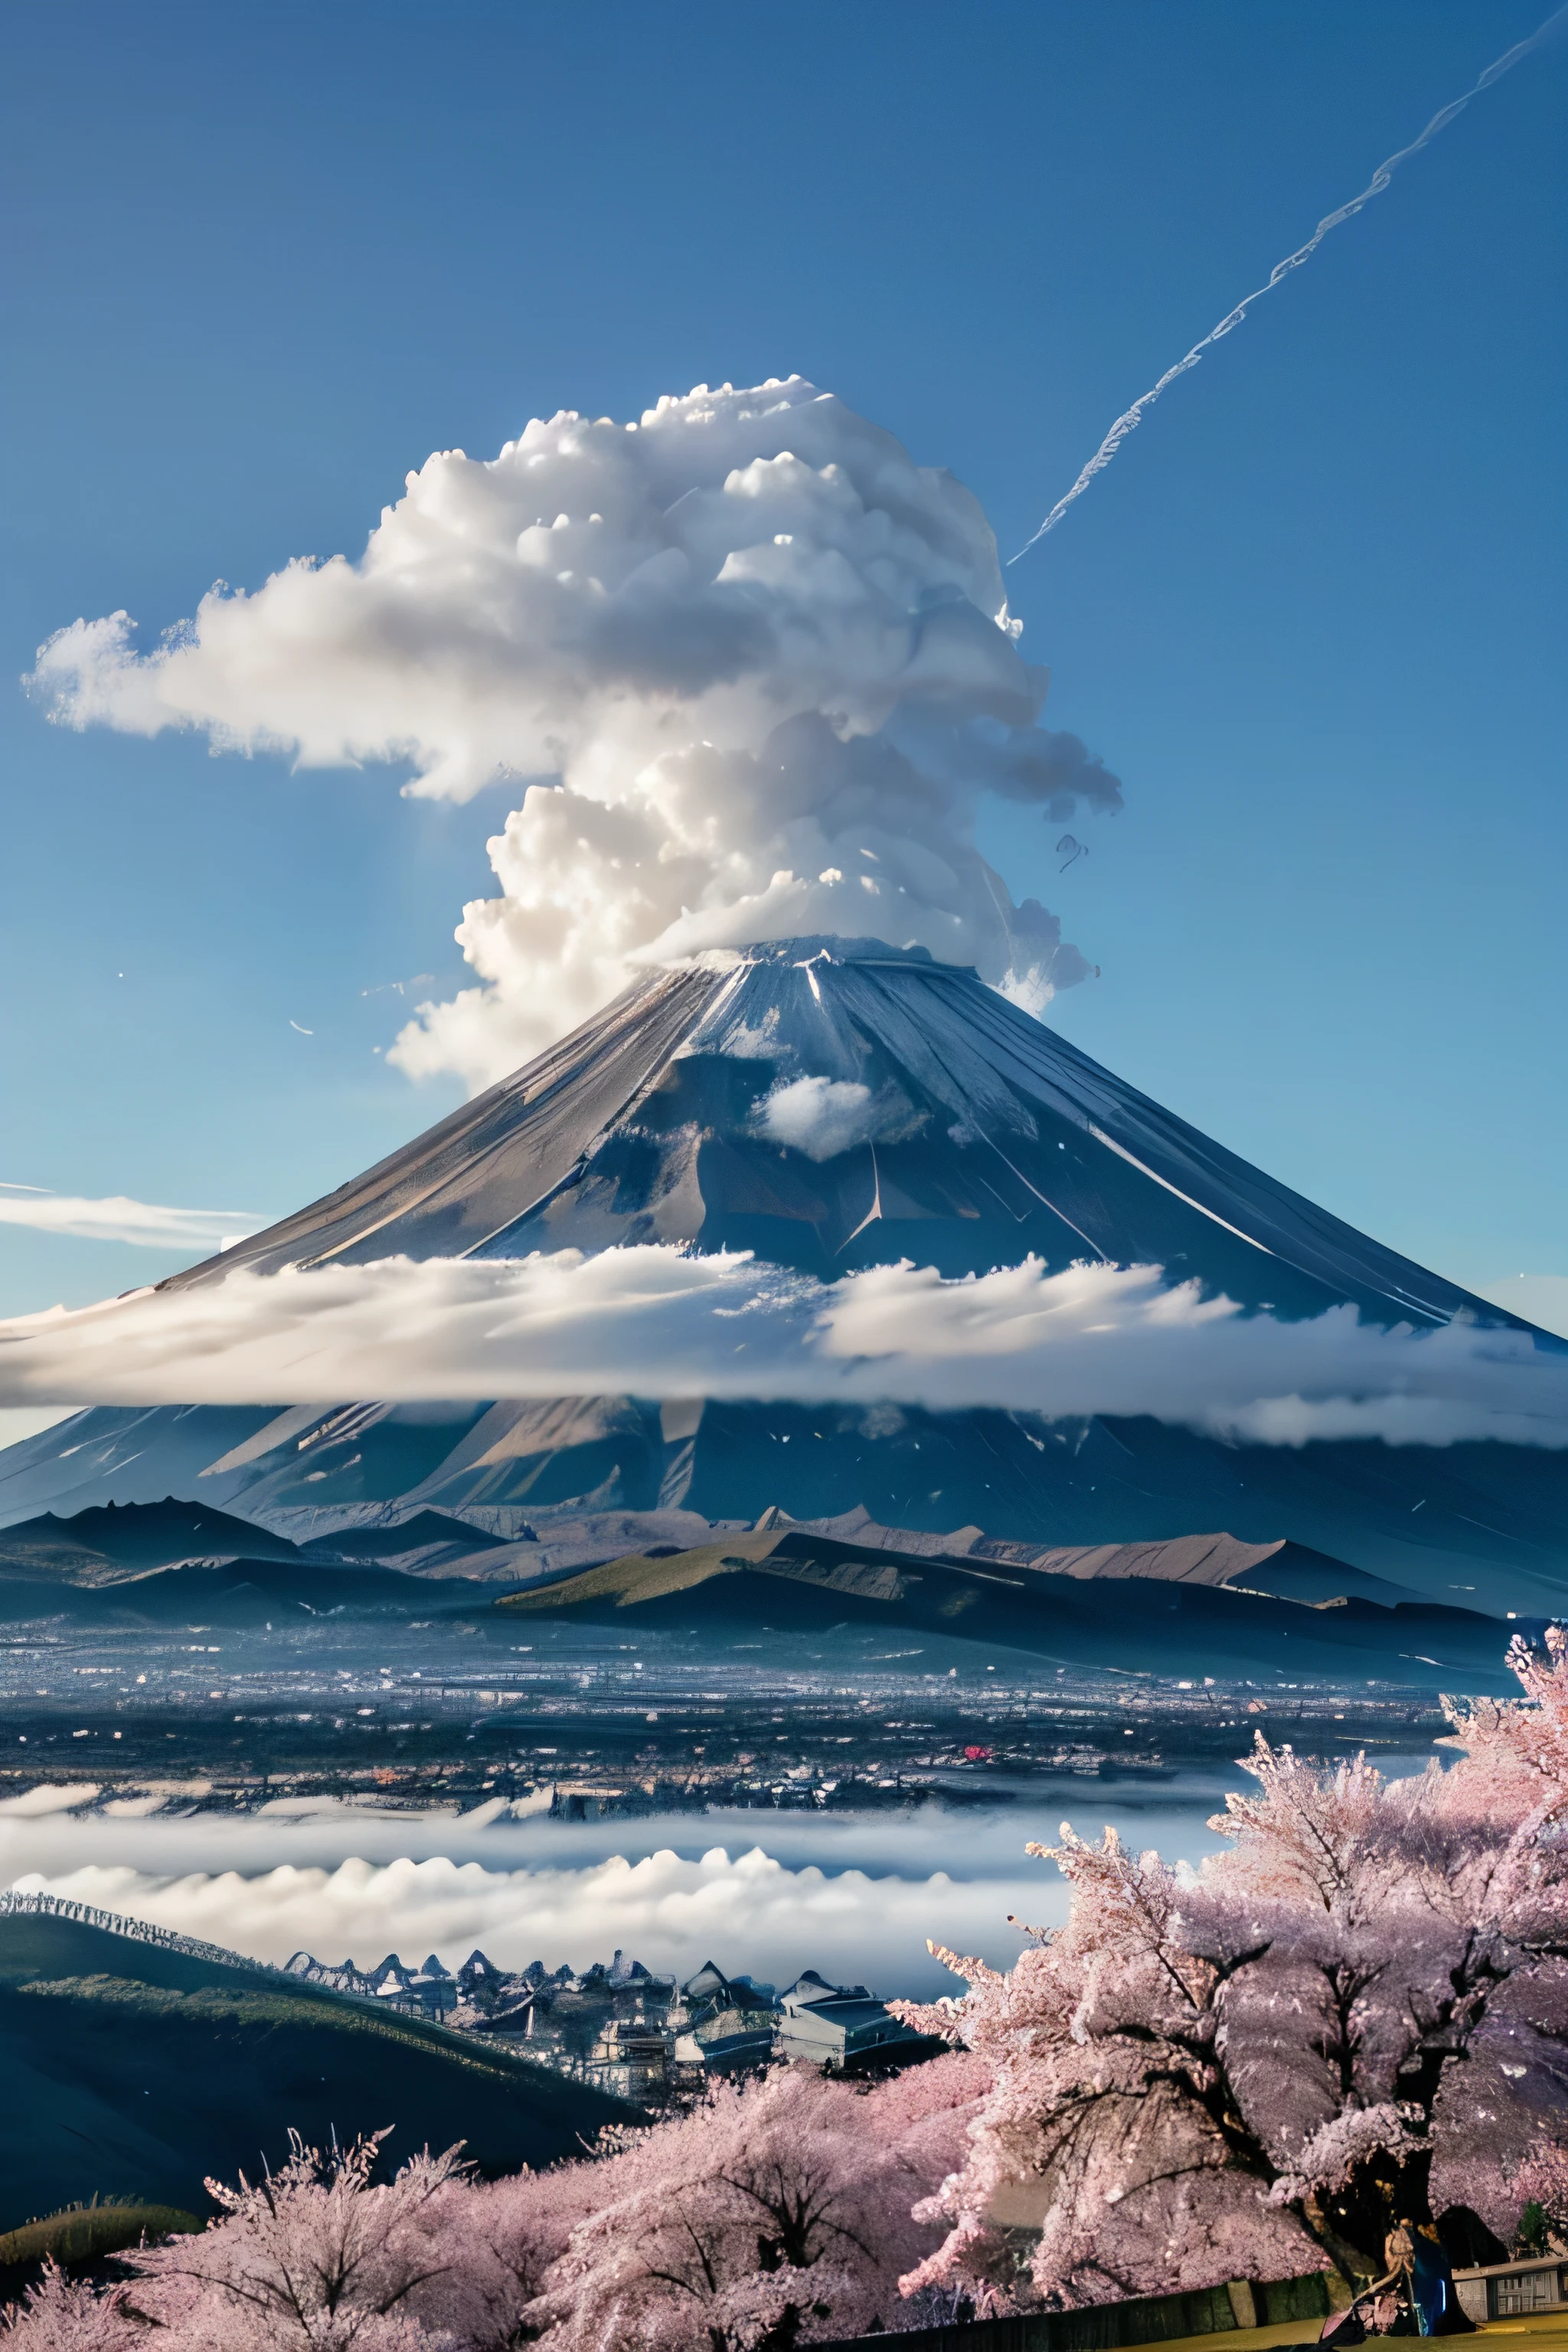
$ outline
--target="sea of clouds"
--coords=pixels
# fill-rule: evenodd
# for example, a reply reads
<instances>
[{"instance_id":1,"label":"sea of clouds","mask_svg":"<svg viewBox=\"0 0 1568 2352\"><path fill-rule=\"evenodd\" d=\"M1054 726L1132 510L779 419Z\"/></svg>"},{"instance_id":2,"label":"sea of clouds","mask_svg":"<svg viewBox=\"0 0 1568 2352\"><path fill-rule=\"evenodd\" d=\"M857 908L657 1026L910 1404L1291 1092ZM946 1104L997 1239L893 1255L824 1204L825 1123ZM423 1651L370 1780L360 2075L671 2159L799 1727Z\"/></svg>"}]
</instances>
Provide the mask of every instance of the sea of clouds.
<instances>
[{"instance_id":1,"label":"sea of clouds","mask_svg":"<svg viewBox=\"0 0 1568 2352\"><path fill-rule=\"evenodd\" d=\"M1039 808L1052 821L1121 805L1120 783L1076 737L1038 726L1048 675L1021 658L989 525L974 498L945 470L917 466L893 436L796 376L748 390L699 388L625 425L568 413L532 422L492 460L433 454L373 530L361 558L297 559L251 594L216 584L192 618L141 654L127 613L75 622L41 647L31 685L59 722L153 735L169 727L203 730L216 750L283 752L308 768L385 761L412 771L406 792L464 800L495 782L517 786L520 802L489 847L501 895L468 904L457 935L480 984L418 1011L392 1054L410 1074L457 1068L477 1087L511 1069L616 994L638 961L807 933L870 934L968 963L1036 1011L1089 969L1037 900L1017 905L973 845L974 811L986 793Z\"/></svg>"},{"instance_id":2,"label":"sea of clouds","mask_svg":"<svg viewBox=\"0 0 1568 2352\"><path fill-rule=\"evenodd\" d=\"M1568 1446L1568 1348L1463 1318L1423 1331L1363 1323L1350 1305L1297 1322L1241 1309L1152 1265L1077 1265L1053 1275L1039 1259L954 1281L905 1262L822 1283L735 1253L705 1255L649 1244L500 1261L399 1259L261 1276L244 1269L208 1282L0 1322L0 1404L222 1402L286 1404L366 1395L394 1400L523 1398L605 1394L910 1403L940 1410L987 1405L1061 1417L1144 1414L1247 1442L1290 1444L1351 1437L1436 1445L1483 1438L1552 1447Z\"/></svg>"},{"instance_id":3,"label":"sea of clouds","mask_svg":"<svg viewBox=\"0 0 1568 2352\"><path fill-rule=\"evenodd\" d=\"M1113 1776L1103 1785L1047 1774L1025 1804L879 1816L727 1813L570 1825L517 1816L500 1799L462 1815L440 1806L412 1813L333 1799L285 1800L237 1818L180 1811L186 1796L95 1802L92 1784L42 1787L0 1804L0 1884L53 1894L193 1934L276 1964L303 1948L321 1959L372 1965L393 1948L416 1961L431 1949L454 1967L479 1943L500 1964L584 1967L621 1948L654 1969L689 1975L707 1958L783 1983L811 1965L837 1980L866 1979L882 1993L928 1994L955 1989L925 1949L927 1938L1008 1965L1021 1946L1010 1915L1044 1926L1065 1918L1068 1890L1052 1867L1025 1855L1027 1840L1052 1835L1063 1811L1086 1835L1111 1822L1135 1848L1155 1843L1172 1859L1194 1860L1221 1843L1206 1827L1226 1781L1208 1772L1177 1773L1152 1786Z\"/></svg>"}]
</instances>

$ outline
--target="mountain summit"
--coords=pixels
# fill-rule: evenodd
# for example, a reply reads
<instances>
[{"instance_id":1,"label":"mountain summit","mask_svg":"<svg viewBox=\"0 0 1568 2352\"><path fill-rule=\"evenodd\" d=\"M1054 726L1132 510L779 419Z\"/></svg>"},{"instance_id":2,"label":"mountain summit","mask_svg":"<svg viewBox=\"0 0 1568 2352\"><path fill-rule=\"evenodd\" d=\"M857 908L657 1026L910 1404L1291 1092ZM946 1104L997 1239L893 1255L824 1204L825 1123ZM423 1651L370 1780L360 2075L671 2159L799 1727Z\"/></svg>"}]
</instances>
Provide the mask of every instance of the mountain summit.
<instances>
[{"instance_id":1,"label":"mountain summit","mask_svg":"<svg viewBox=\"0 0 1568 2352\"><path fill-rule=\"evenodd\" d=\"M868 940L804 939L711 955L694 967L656 971L559 1045L339 1191L173 1281L211 1280L242 1265L266 1272L391 1256L521 1257L535 1251L654 1241L740 1250L826 1278L908 1256L953 1276L1037 1255L1055 1268L1082 1258L1158 1263L1251 1305L1300 1317L1348 1300L1380 1323L1446 1321L1462 1308L1499 1324L1513 1319L1317 1209L1138 1093L978 979L973 971Z\"/></svg>"},{"instance_id":2,"label":"mountain summit","mask_svg":"<svg viewBox=\"0 0 1568 2352\"><path fill-rule=\"evenodd\" d=\"M968 971L871 940L804 939L717 953L647 976L572 1035L357 1179L174 1283L403 1255L499 1258L651 1241L740 1251L824 1278L906 1258L952 1276L1021 1261L1153 1263L1254 1309L1298 1319L1348 1302L1370 1323L1432 1328L1463 1313L1492 1325L1529 1328L1317 1209L1117 1078ZM439 1509L509 1537L542 1514L668 1510L747 1522L774 1504L797 1519L866 1508L879 1521L1065 1546L1228 1529L1253 1541L1289 1537L1436 1597L1530 1606L1568 1580L1568 1465L1556 1453L1492 1444L1389 1447L1377 1441L1281 1446L1228 1444L1148 1419L1048 1422L1031 1412L643 1401L625 1396L524 1403L95 1409L0 1455L0 1520L180 1493L296 1533Z\"/></svg>"}]
</instances>

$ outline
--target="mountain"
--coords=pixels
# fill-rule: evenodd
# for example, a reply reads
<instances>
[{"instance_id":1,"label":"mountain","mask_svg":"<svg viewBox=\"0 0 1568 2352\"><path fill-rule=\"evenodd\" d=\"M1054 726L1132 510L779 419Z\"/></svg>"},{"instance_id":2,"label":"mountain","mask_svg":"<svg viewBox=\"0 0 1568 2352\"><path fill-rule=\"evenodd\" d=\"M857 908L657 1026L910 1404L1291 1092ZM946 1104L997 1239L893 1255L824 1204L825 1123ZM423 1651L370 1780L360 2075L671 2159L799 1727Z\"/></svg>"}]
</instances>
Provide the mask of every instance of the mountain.
<instances>
[{"instance_id":1,"label":"mountain","mask_svg":"<svg viewBox=\"0 0 1568 2352\"><path fill-rule=\"evenodd\" d=\"M495 1601L499 1612L723 1639L743 1629L913 1634L1044 1656L1072 1666L1171 1675L1303 1674L1342 1684L1366 1680L1503 1694L1510 1683L1501 1663L1510 1628L1482 1612L1416 1601L1382 1585L1393 1606L1357 1591L1358 1573L1291 1544L1247 1548L1223 1537L1146 1546L1056 1550L1022 1559L1026 1547L988 1544L961 1554L897 1552L794 1527L775 1527L683 1550L629 1556ZM1338 1586L1334 1596L1312 1601L1299 1595L1317 1586Z\"/></svg>"},{"instance_id":2,"label":"mountain","mask_svg":"<svg viewBox=\"0 0 1568 2352\"><path fill-rule=\"evenodd\" d=\"M475 1579L451 1578L433 1591L426 1577L368 1563L354 1566L239 1558L212 1564L188 1563L101 1585L0 1572L0 1627L48 1626L57 1636L68 1627L79 1633L146 1633L188 1626L196 1619L205 1627L235 1631L267 1627L274 1618L297 1621L302 1612L359 1623L366 1633L381 1622L461 1612L488 1604L493 1592Z\"/></svg>"},{"instance_id":3,"label":"mountain","mask_svg":"<svg viewBox=\"0 0 1568 2352\"><path fill-rule=\"evenodd\" d=\"M153 1571L238 1561L342 1566L363 1563L395 1566L411 1574L449 1574L483 1565L483 1555L508 1549L500 1538L458 1519L427 1510L391 1527L345 1529L331 1538L301 1544L210 1506L191 1505L170 1496L156 1503L113 1503L84 1508L68 1518L48 1511L0 1531L0 1582L19 1578L47 1579L83 1586L112 1586L146 1579Z\"/></svg>"},{"instance_id":4,"label":"mountain","mask_svg":"<svg viewBox=\"0 0 1568 2352\"><path fill-rule=\"evenodd\" d=\"M595 2089L433 2023L372 2011L362 2002L240 1959L62 1915L14 1909L0 1914L0 2067L5 2084L6 2129L0 2136L0 2227L99 2195L128 2195L207 2212L203 2179L286 2158L290 2126L319 2146L394 2121L394 2158L465 2139L469 2156L489 2174L547 2165L577 2151L605 2124L636 2119L634 2111Z\"/></svg>"},{"instance_id":5,"label":"mountain","mask_svg":"<svg viewBox=\"0 0 1568 2352\"><path fill-rule=\"evenodd\" d=\"M236 1268L360 1263L393 1253L499 1257L652 1240L740 1250L825 1277L906 1257L952 1276L1022 1259L1152 1261L1251 1307L1299 1318L1349 1302L1371 1323L1433 1328L1461 1313L1516 1331L1531 1328L1353 1230L1166 1112L963 970L872 940L798 940L650 972L575 1034L349 1184L175 1281L205 1284ZM1224 1529L1252 1543L1288 1538L1433 1601L1495 1612L1550 1607L1568 1581L1568 1460L1548 1450L1491 1444L1390 1447L1375 1441L1271 1446L1225 1443L1155 1420L1103 1416L1052 1424L1031 1413L602 1398L519 1403L92 1410L0 1454L0 1523L171 1494L240 1514L279 1535L317 1539L437 1513L511 1543L619 1516L633 1524L597 1550L602 1560L648 1542L641 1515L661 1511L662 1539L690 1547L707 1522L752 1523L767 1505L805 1520L865 1509L875 1521L941 1532L965 1524L1035 1546L1119 1544Z\"/></svg>"},{"instance_id":6,"label":"mountain","mask_svg":"<svg viewBox=\"0 0 1568 2352\"><path fill-rule=\"evenodd\" d=\"M241 1556L283 1561L299 1556L295 1544L215 1507L195 1506L169 1496L157 1502L109 1503L81 1509L67 1519L50 1512L6 1528L0 1539L0 1578L34 1577L91 1586L105 1584L194 1561L208 1562Z\"/></svg>"},{"instance_id":7,"label":"mountain","mask_svg":"<svg viewBox=\"0 0 1568 2352\"><path fill-rule=\"evenodd\" d=\"M794 1552L800 1556L822 1541L867 1548L879 1559L889 1553L910 1559L935 1559L984 1570L991 1564L1087 1581L1186 1583L1260 1593L1312 1605L1346 1597L1367 1599L1387 1606L1408 1601L1408 1591L1291 1540L1245 1544L1227 1535L1199 1535L1133 1544L1058 1547L994 1538L972 1526L940 1535L876 1525L863 1508L824 1522L797 1523L774 1508L763 1515L741 1545L727 1535L717 1550ZM679 1547L658 1546L649 1558L672 1557Z\"/></svg>"}]
</instances>

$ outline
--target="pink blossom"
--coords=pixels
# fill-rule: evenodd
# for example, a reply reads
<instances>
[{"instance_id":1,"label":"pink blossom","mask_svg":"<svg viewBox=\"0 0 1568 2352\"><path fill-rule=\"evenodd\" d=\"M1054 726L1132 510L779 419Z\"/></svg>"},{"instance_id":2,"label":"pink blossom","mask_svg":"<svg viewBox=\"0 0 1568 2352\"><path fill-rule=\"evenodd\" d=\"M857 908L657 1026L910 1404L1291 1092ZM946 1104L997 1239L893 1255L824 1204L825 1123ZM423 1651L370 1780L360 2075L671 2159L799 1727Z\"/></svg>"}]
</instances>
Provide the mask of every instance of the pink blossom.
<instances>
[{"instance_id":1,"label":"pink blossom","mask_svg":"<svg viewBox=\"0 0 1568 2352\"><path fill-rule=\"evenodd\" d=\"M68 2281L52 2257L46 2260L41 2282L27 2291L22 2305L11 2306L0 2321L0 2339L6 2352L129 2352L129 2347L144 2343L146 2329L126 2320L116 2296L100 2296L88 2284Z\"/></svg>"},{"instance_id":2,"label":"pink blossom","mask_svg":"<svg viewBox=\"0 0 1568 2352\"><path fill-rule=\"evenodd\" d=\"M438 2158L416 2156L384 2186L371 2182L385 2130L327 2155L292 2136L292 2154L284 2168L252 2185L242 2174L237 2189L210 2179L205 2185L223 2215L198 2236L175 2239L133 2258L142 2283L130 2300L165 2329L169 2352L220 2343L231 2352L431 2352L454 2341L441 2326L426 2326L414 2313L409 2297L446 2275L452 2266L446 2211L465 2183L456 2147Z\"/></svg>"},{"instance_id":3,"label":"pink blossom","mask_svg":"<svg viewBox=\"0 0 1568 2352\"><path fill-rule=\"evenodd\" d=\"M1507 2239L1531 2201L1568 2234L1568 1644L1557 1637L1544 1658L1514 1645L1521 1700L1449 1707L1456 1761L1390 1785L1363 1758L1324 1767L1258 1739L1247 1765L1256 1786L1215 1821L1228 1849L1185 1874L1106 1835L1029 1850L1056 1863L1072 1888L1068 1925L1030 1937L1010 1971L942 1952L967 1990L942 2002L896 2005L907 2021L952 2044L949 2055L868 2087L785 2068L746 2086L721 2084L691 2112L607 2137L588 2159L483 2185L451 2150L374 2180L383 2133L328 2157L296 2141L288 2165L258 2183L208 2184L221 2213L205 2233L133 2257L133 2281L99 2293L53 2270L5 2323L5 2352L124 2352L154 2325L171 2352L500 2352L533 2339L547 2352L760 2352L950 2313L961 2294L980 2309L1073 2305L1334 2268L1358 2286L1383 2272L1385 2238L1462 2205Z\"/></svg>"},{"instance_id":4,"label":"pink blossom","mask_svg":"<svg viewBox=\"0 0 1568 2352\"><path fill-rule=\"evenodd\" d=\"M1508 2186L1520 2211L1532 2203L1540 2208L1554 2242L1562 2248L1568 2240L1568 2148L1562 2142L1543 2138L1533 2144Z\"/></svg>"},{"instance_id":5,"label":"pink blossom","mask_svg":"<svg viewBox=\"0 0 1568 2352\"><path fill-rule=\"evenodd\" d=\"M632 2136L604 2163L595 2210L577 2227L530 2318L551 2352L585 2352L607 2343L647 2352L681 2352L698 2344L716 2352L746 2352L898 2323L900 2273L931 2247L933 2232L912 2211L960 2160L985 2069L971 2056L937 2060L869 2089L824 2080L808 2069L783 2069L743 2089L721 2084L696 2112Z\"/></svg>"},{"instance_id":6,"label":"pink blossom","mask_svg":"<svg viewBox=\"0 0 1568 2352\"><path fill-rule=\"evenodd\" d=\"M1560 2145L1568 2125L1560 2055L1568 2027L1568 1647L1556 1637L1544 1660L1516 1643L1510 1656L1524 1698L1448 1709L1459 1760L1390 1786L1363 1758L1323 1768L1258 1738L1247 1765L1258 1786L1213 1823L1232 1843L1184 1881L1153 1853L1129 1854L1112 1832L1089 1845L1064 1826L1059 1845L1029 1849L1055 1862L1073 1889L1068 1926L1035 1936L1010 1972L941 1953L969 1989L958 2002L898 2008L909 2022L967 2046L991 2065L994 2084L972 2131L968 2161L921 2210L950 2224L945 2243L908 2275L908 2286L967 2280L987 2296L1068 2305L1335 2267L1357 2284L1377 2273L1388 2227L1463 2203L1500 2232L1516 2221L1528 2151ZM1038 2230L1022 2266L1010 2226Z\"/></svg>"}]
</instances>

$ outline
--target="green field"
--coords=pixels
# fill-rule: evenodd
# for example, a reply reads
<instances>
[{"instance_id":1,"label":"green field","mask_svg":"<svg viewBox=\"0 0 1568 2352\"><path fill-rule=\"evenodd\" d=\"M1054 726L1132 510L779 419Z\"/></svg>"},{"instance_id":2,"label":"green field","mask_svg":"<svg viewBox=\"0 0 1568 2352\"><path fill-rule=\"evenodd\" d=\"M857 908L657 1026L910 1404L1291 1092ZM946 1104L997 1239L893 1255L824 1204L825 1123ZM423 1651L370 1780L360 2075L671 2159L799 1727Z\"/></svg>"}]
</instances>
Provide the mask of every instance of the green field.
<instances>
[{"instance_id":1,"label":"green field","mask_svg":"<svg viewBox=\"0 0 1568 2352\"><path fill-rule=\"evenodd\" d=\"M318 2142L393 2124L392 2158L461 2139L487 2174L544 2165L579 2150L606 2122L632 2120L633 2110L595 2090L439 2026L374 2011L347 1997L254 1968L204 1959L57 1916L0 1916L0 2084L4 2084L5 2129L0 2134L0 2231L95 2195L149 2200L206 2215L205 2174L228 2178L284 2158L290 2126Z\"/></svg>"}]
</instances>

